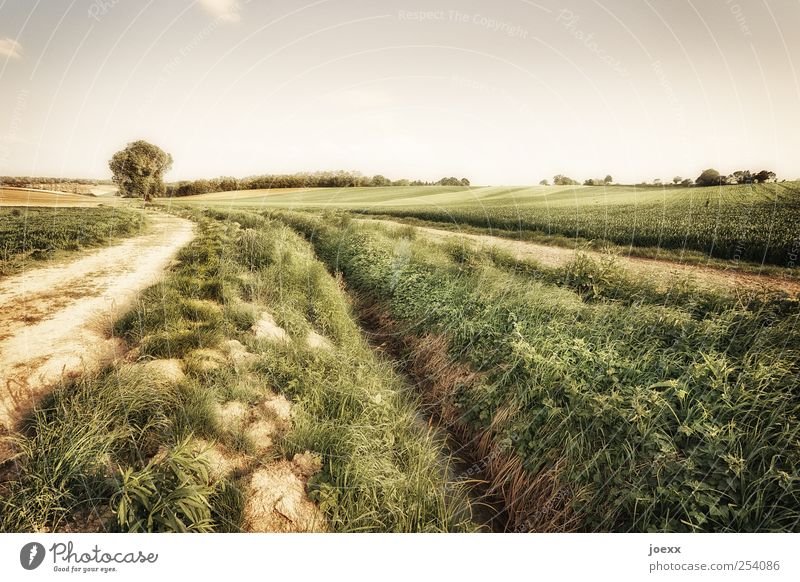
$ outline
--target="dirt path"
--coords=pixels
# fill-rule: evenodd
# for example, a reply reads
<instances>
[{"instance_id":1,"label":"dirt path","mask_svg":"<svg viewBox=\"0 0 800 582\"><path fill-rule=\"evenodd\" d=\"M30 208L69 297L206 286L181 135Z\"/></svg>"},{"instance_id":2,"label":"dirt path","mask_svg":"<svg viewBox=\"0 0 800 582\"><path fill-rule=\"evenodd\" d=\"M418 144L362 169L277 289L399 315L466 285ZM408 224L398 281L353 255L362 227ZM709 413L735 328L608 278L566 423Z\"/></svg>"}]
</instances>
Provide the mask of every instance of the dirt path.
<instances>
[{"instance_id":1,"label":"dirt path","mask_svg":"<svg viewBox=\"0 0 800 582\"><path fill-rule=\"evenodd\" d=\"M690 280L694 285L709 288L743 288L757 290L783 291L791 295L800 294L800 281L764 275L686 264L664 260L617 256L617 260L627 270L647 276L668 286L679 280ZM575 258L576 250L561 247L545 245L493 236L463 233L427 227L417 226L416 229L432 239L442 241L455 238L470 240L481 246L488 245L503 249L511 253L518 259L532 259L545 266L552 267L562 266ZM373 222L393 226L406 226L401 223L379 219L360 219L361 222ZM584 251L591 256L599 259L604 254L594 251Z\"/></svg>"},{"instance_id":2,"label":"dirt path","mask_svg":"<svg viewBox=\"0 0 800 582\"><path fill-rule=\"evenodd\" d=\"M122 346L119 338L108 338L107 331L109 322L132 302L140 291L157 281L179 250L194 238L194 227L191 221L160 213L150 213L148 233L96 251L65 264L34 269L0 280L0 432L11 429L20 416L41 396L45 389L65 375L77 374L97 367L118 355Z\"/></svg>"}]
</instances>

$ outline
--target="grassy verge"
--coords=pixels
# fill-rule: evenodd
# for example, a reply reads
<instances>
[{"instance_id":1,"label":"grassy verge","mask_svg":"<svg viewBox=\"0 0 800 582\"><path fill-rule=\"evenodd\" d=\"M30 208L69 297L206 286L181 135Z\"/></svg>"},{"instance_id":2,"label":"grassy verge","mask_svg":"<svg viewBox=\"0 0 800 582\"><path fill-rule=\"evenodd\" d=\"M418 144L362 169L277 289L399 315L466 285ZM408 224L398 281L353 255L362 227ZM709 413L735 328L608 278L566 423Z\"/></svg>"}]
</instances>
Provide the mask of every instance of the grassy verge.
<instances>
[{"instance_id":1,"label":"grassy verge","mask_svg":"<svg viewBox=\"0 0 800 582\"><path fill-rule=\"evenodd\" d=\"M0 528L4 531L92 530L139 531L459 531L470 529L469 508L458 486L450 486L441 455L441 443L421 426L415 414L415 398L388 364L376 358L362 338L338 283L314 257L311 247L288 227L252 213L187 212L198 224L198 238L179 253L179 263L163 282L146 290L136 307L116 323L115 330L133 347L125 361L97 375L57 387L50 398L34 412L14 439L15 463L5 469L0 506ZM266 336L253 333L268 311L283 335ZM295 505L288 508L272 495L276 489L293 498Z\"/></svg>"},{"instance_id":2,"label":"grassy verge","mask_svg":"<svg viewBox=\"0 0 800 582\"><path fill-rule=\"evenodd\" d=\"M580 252L576 253L575 258L562 266L554 267L545 266L532 259L519 259L503 249L478 247L467 241L450 240L436 245L464 270L471 271L480 270L481 266L491 265L508 273L543 284L556 286L573 290L584 302L611 301L617 304L632 306L644 304L677 308L697 319L714 314L719 315L731 310L743 308L753 312L765 306L794 305L798 300L781 291L757 290L734 288L729 289L697 287L688 279L674 278L668 286L637 275L624 268L613 255L605 255L599 258ZM392 236L410 236L402 228L395 230L390 227L387 232Z\"/></svg>"},{"instance_id":3,"label":"grassy verge","mask_svg":"<svg viewBox=\"0 0 800 582\"><path fill-rule=\"evenodd\" d=\"M522 228L506 229L482 223L476 224L472 221L460 222L457 216L442 214L425 214L426 218L419 218L416 213L387 211L382 209L354 213L408 225L432 228L459 233L500 237L514 240L580 250L590 250L623 256L668 261L720 269L731 269L744 273L752 273L794 279L800 278L800 268L780 266L747 260L718 258L688 247L672 248L654 246L638 246L630 244L618 244L602 238L586 238L582 236L567 236L562 234Z\"/></svg>"},{"instance_id":4,"label":"grassy verge","mask_svg":"<svg viewBox=\"0 0 800 582\"><path fill-rule=\"evenodd\" d=\"M349 224L341 215L320 219L306 213L278 213L281 218L306 235L332 270L342 273L350 286L374 299L404 338L446 419L459 430L472 435L497 488L504 493L514 526L523 530L648 531L797 531L800 514L800 457L796 443L800 411L796 385L800 367L800 311L796 300L763 298L749 303L726 297L701 299L701 307L651 294L645 285L634 289L643 298L625 297L623 285L601 266L587 262L566 268L582 275L557 282L552 271L537 279L475 256L458 258L451 248L412 238L414 233ZM600 288L586 281L607 280Z\"/></svg>"},{"instance_id":5,"label":"grassy verge","mask_svg":"<svg viewBox=\"0 0 800 582\"><path fill-rule=\"evenodd\" d=\"M145 224L144 213L132 209L99 207L95 208L0 208L0 276L7 275L25 268L30 262L52 259L57 253L102 245L118 237L128 236L139 232Z\"/></svg>"}]
</instances>

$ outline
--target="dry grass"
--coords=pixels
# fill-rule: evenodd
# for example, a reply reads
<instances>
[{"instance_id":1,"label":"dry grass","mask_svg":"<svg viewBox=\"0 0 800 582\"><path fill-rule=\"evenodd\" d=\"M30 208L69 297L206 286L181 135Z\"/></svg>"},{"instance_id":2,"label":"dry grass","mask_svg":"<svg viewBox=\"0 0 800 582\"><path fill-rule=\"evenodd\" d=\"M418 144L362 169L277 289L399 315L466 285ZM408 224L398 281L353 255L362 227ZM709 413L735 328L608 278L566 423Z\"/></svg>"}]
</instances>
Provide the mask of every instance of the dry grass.
<instances>
[{"instance_id":1,"label":"dry grass","mask_svg":"<svg viewBox=\"0 0 800 582\"><path fill-rule=\"evenodd\" d=\"M421 337L406 333L402 339L409 356L408 371L423 389L423 398L456 434L473 458L477 459L490 483L489 494L501 498L507 515L507 527L508 531L525 532L533 531L556 532L571 531L577 525L568 507L573 494L563 487L558 487L556 477L561 461L552 469L545 470L534 476L527 472L520 458L504 448L498 441L499 428L505 420L514 416L514 411L506 409L497 412L488 430L479 430L464 421L464 411L455 404L454 395L457 390L478 385L481 377L467 365L453 361L449 353L449 341L444 336L429 334ZM383 323L389 330L399 330L399 326L384 316Z\"/></svg>"}]
</instances>

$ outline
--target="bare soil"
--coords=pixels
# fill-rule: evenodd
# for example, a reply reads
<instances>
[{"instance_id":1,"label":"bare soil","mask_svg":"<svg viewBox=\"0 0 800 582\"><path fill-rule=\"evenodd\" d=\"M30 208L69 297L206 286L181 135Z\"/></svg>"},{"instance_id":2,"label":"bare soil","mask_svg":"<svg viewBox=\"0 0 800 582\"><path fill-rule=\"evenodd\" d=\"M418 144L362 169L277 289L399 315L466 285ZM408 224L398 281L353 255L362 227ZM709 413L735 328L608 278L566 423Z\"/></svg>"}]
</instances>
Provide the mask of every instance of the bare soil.
<instances>
[{"instance_id":1,"label":"bare soil","mask_svg":"<svg viewBox=\"0 0 800 582\"><path fill-rule=\"evenodd\" d=\"M211 472L217 479L234 476L244 486L243 530L249 532L318 532L327 530L325 517L306 493L308 479L321 470L321 457L308 451L296 454L291 460L283 458L276 445L292 428L293 404L284 396L262 386L263 398L255 404L232 400L217 405L215 412L216 421L226 434L245 444L245 450L236 449L222 443L197 440L197 448L205 453L211 464ZM222 351L205 349L192 352L186 360L192 360L192 355L203 356L206 362L220 365L227 362L245 368L259 357L236 340L229 340L223 344ZM265 310L251 330L255 338L278 343L287 343L291 341L286 331L276 323L272 315ZM319 335L319 347L323 347L327 339ZM189 361L192 367L198 368L198 361ZM213 353L224 358L219 363Z\"/></svg>"},{"instance_id":2,"label":"bare soil","mask_svg":"<svg viewBox=\"0 0 800 582\"><path fill-rule=\"evenodd\" d=\"M116 200L108 198L99 198L89 195L67 193L48 190L24 189L20 188L2 187L0 191L0 206L12 206L71 207L91 207L103 204L107 205Z\"/></svg>"},{"instance_id":3,"label":"bare soil","mask_svg":"<svg viewBox=\"0 0 800 582\"><path fill-rule=\"evenodd\" d=\"M285 330L278 325L271 314L265 311L260 314L260 319L253 325L252 329L256 338L279 342L287 342L291 340Z\"/></svg>"},{"instance_id":4,"label":"bare soil","mask_svg":"<svg viewBox=\"0 0 800 582\"><path fill-rule=\"evenodd\" d=\"M250 532L317 532L326 530L326 520L320 509L307 497L306 488L308 479L322 469L320 456L308 451L296 454L291 461L282 459L274 444L292 428L292 403L282 395L266 390L263 400L254 406L234 400L217 406L216 417L222 428L232 435L243 435L249 446L249 453L235 450L220 443L211 443L198 440L198 447L208 455L212 474L221 479L235 473L244 486L245 496L242 530Z\"/></svg>"},{"instance_id":5,"label":"bare soil","mask_svg":"<svg viewBox=\"0 0 800 582\"><path fill-rule=\"evenodd\" d=\"M123 354L123 341L108 335L109 323L129 306L141 290L156 282L181 248L194 238L193 222L170 215L152 212L149 217L150 228L147 233L92 252L70 262L28 270L20 274L0 280L0 431L13 429L14 424L43 394L47 388L63 378L93 370Z\"/></svg>"}]
</instances>

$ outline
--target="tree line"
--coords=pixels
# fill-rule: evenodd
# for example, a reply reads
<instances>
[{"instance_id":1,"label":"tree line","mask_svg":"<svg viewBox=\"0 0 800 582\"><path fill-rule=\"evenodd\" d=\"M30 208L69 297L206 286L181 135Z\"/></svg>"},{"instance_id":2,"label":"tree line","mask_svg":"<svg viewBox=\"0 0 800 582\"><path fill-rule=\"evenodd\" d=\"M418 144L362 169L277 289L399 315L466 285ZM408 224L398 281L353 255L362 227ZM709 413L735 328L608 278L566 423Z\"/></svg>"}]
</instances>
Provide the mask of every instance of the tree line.
<instances>
[{"instance_id":1,"label":"tree line","mask_svg":"<svg viewBox=\"0 0 800 582\"><path fill-rule=\"evenodd\" d=\"M748 170L738 170L727 176L712 168L705 170L694 180L680 176L674 176L671 183L675 186L689 187L693 186L704 187L708 186L763 183L778 181L775 173L769 170L752 171ZM587 179L582 183L586 186L602 186L612 184L614 180L610 174L603 178ZM553 179L553 185L579 185L580 182L562 174L557 174ZM666 185L659 177L650 182L641 182L634 185L642 187ZM545 186L550 184L546 178L538 183Z\"/></svg>"},{"instance_id":2,"label":"tree line","mask_svg":"<svg viewBox=\"0 0 800 582\"><path fill-rule=\"evenodd\" d=\"M567 176L560 174L558 174L553 177L553 185L580 185L580 182ZM592 186L608 185L613 183L613 178L610 174L604 178L588 179L583 182L583 185ZM547 186L550 182L546 179L539 181L539 185Z\"/></svg>"},{"instance_id":3,"label":"tree line","mask_svg":"<svg viewBox=\"0 0 800 582\"><path fill-rule=\"evenodd\" d=\"M91 195L91 188L94 186L111 184L110 180L100 180L76 178L37 177L24 176L0 176L0 187L11 187L38 190L47 190L86 195Z\"/></svg>"},{"instance_id":4,"label":"tree line","mask_svg":"<svg viewBox=\"0 0 800 582\"><path fill-rule=\"evenodd\" d=\"M61 184L73 185L73 184L93 186L111 184L111 180L101 180L77 178L36 177L28 176L0 176L0 185L9 187L30 188L42 187L46 185Z\"/></svg>"},{"instance_id":5,"label":"tree line","mask_svg":"<svg viewBox=\"0 0 800 582\"><path fill-rule=\"evenodd\" d=\"M434 185L457 186L470 186L470 181L466 178L445 177L435 182L429 182L418 180L411 181L407 179L392 180L382 175L365 176L357 172L337 171L322 171L320 172L304 172L289 174L270 174L254 176L245 178L225 177L170 183L165 186L165 195L169 197L179 197L226 191L290 188L329 188L408 186L429 186Z\"/></svg>"},{"instance_id":6,"label":"tree line","mask_svg":"<svg viewBox=\"0 0 800 582\"><path fill-rule=\"evenodd\" d=\"M729 175L720 174L717 170L709 168L703 171L699 177L694 181L697 186L707 186L733 184L747 184L773 182L777 180L777 176L774 172L767 170L762 170L757 172L753 172L749 170L738 170Z\"/></svg>"}]
</instances>

